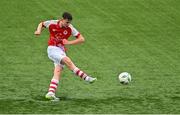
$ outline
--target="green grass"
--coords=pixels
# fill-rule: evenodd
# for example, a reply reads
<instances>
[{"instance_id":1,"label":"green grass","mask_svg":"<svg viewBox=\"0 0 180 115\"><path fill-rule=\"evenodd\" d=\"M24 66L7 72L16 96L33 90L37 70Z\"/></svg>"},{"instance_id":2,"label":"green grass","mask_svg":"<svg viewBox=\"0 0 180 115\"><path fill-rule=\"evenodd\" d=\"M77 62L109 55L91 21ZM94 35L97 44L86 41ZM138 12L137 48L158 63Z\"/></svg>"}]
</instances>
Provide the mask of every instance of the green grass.
<instances>
[{"instance_id":1,"label":"green grass","mask_svg":"<svg viewBox=\"0 0 180 115\"><path fill-rule=\"evenodd\" d=\"M164 114L175 114L180 113L180 61L180 38L179 40L180 32L180 0L53 0L0 0L0 14L1 18L0 25L0 77L0 113L34 113L38 114L43 113L54 113L58 114L63 113L101 113L108 114L142 113L147 114L151 113ZM89 74L99 78L95 84L88 84L76 77L66 68L63 73L62 80L58 89L57 95L62 99L60 102L49 102L44 99L50 80L52 76L53 66L52 62L48 58L46 52L48 35L48 31L44 30L41 36L37 37L33 35L35 29L40 21L59 18L64 11L68 11L72 13L74 17L73 24L84 36L86 40L85 44L69 47L68 55L72 58L76 65ZM132 77L132 82L128 85L121 85L117 79L118 74L124 71L131 73Z\"/></svg>"}]
</instances>

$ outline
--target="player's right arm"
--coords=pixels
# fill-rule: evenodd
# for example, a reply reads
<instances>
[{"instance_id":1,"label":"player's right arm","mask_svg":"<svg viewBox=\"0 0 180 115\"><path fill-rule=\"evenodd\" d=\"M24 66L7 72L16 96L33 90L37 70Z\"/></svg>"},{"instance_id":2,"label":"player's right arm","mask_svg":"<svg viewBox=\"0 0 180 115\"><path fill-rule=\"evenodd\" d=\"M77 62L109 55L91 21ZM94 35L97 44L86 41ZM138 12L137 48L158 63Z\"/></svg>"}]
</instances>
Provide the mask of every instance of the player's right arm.
<instances>
[{"instance_id":1,"label":"player's right arm","mask_svg":"<svg viewBox=\"0 0 180 115\"><path fill-rule=\"evenodd\" d=\"M42 30L43 30L43 26L44 28L43 23L42 21L41 24L40 22L35 32L33 33L36 35L40 35Z\"/></svg>"},{"instance_id":2,"label":"player's right arm","mask_svg":"<svg viewBox=\"0 0 180 115\"><path fill-rule=\"evenodd\" d=\"M45 21L40 23L39 24L35 32L33 33L36 35L40 35L44 27L45 28L50 28L48 27L52 24L57 24L58 20L47 20L49 21Z\"/></svg>"}]
</instances>

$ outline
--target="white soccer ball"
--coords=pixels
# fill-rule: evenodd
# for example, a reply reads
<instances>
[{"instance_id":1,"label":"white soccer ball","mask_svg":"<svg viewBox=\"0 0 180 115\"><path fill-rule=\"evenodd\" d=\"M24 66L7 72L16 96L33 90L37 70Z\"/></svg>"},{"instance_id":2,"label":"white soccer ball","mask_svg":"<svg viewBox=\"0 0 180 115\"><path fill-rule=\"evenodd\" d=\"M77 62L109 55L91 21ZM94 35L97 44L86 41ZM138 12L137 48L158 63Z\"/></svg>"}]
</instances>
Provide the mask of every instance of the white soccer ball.
<instances>
[{"instance_id":1,"label":"white soccer ball","mask_svg":"<svg viewBox=\"0 0 180 115\"><path fill-rule=\"evenodd\" d=\"M125 84L129 84L131 81L131 75L127 72L124 72L120 73L118 77L120 82L120 83Z\"/></svg>"}]
</instances>

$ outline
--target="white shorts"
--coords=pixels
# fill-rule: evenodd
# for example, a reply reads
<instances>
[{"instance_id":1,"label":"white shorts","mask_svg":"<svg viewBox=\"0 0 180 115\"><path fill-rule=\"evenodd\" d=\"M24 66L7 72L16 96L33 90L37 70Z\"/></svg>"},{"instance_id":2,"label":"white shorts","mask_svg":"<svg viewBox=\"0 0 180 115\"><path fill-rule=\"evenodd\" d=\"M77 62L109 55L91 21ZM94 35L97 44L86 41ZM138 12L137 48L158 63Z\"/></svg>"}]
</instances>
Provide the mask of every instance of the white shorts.
<instances>
[{"instance_id":1,"label":"white shorts","mask_svg":"<svg viewBox=\"0 0 180 115\"><path fill-rule=\"evenodd\" d=\"M54 46L48 46L47 51L49 59L53 61L55 66L57 65L61 65L59 66L64 67L64 66L65 65L61 64L61 60L65 57L66 57L66 54L63 48Z\"/></svg>"}]
</instances>

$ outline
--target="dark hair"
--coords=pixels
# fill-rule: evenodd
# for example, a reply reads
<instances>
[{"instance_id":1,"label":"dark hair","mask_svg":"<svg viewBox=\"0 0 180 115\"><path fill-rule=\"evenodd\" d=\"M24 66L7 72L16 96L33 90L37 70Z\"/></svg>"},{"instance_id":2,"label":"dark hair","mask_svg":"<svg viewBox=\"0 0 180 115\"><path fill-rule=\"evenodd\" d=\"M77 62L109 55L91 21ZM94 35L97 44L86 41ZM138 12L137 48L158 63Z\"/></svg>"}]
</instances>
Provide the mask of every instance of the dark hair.
<instances>
[{"instance_id":1,"label":"dark hair","mask_svg":"<svg viewBox=\"0 0 180 115\"><path fill-rule=\"evenodd\" d=\"M66 12L64 12L62 16L64 20L65 19L68 19L70 22L72 19L72 15L70 13Z\"/></svg>"}]
</instances>

